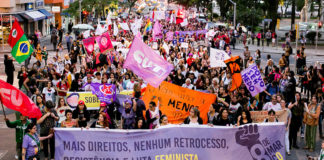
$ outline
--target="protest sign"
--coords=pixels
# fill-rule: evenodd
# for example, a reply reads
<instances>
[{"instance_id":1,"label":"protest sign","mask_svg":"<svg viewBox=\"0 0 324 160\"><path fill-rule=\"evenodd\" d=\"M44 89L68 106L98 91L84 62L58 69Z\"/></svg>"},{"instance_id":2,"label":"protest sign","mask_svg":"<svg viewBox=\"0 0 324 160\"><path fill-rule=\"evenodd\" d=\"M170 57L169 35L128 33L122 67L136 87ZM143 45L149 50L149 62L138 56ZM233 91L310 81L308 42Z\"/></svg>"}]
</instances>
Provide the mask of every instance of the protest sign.
<instances>
[{"instance_id":1,"label":"protest sign","mask_svg":"<svg viewBox=\"0 0 324 160\"><path fill-rule=\"evenodd\" d=\"M181 48L188 48L188 46L189 48L188 43L181 43Z\"/></svg>"},{"instance_id":2,"label":"protest sign","mask_svg":"<svg viewBox=\"0 0 324 160\"><path fill-rule=\"evenodd\" d=\"M141 41L136 35L133 41L132 45L127 56L123 67L131 70L137 75L142 78L153 86L158 87L162 81L166 78L173 69L173 65L164 60L162 57L157 54L153 54L154 50Z\"/></svg>"},{"instance_id":3,"label":"protest sign","mask_svg":"<svg viewBox=\"0 0 324 160\"><path fill-rule=\"evenodd\" d=\"M166 19L165 18L165 12L163 11L155 11L154 15L155 13L155 19L160 20Z\"/></svg>"},{"instance_id":4,"label":"protest sign","mask_svg":"<svg viewBox=\"0 0 324 160\"><path fill-rule=\"evenodd\" d=\"M226 67L226 63L225 65L224 60L226 60L230 58L226 52L222 50L210 48L210 63L211 67Z\"/></svg>"},{"instance_id":5,"label":"protest sign","mask_svg":"<svg viewBox=\"0 0 324 160\"><path fill-rule=\"evenodd\" d=\"M120 27L124 30L130 30L128 24L126 23L120 23Z\"/></svg>"},{"instance_id":6,"label":"protest sign","mask_svg":"<svg viewBox=\"0 0 324 160\"><path fill-rule=\"evenodd\" d=\"M190 112L190 109L194 107L198 107L200 114L201 118L203 119L204 123L207 123L207 113L209 110L211 103L215 102L216 96L213 94L209 94L181 87L180 86L163 81L159 87L160 88L155 88L149 85L148 86L143 97L143 100L148 108L151 97L155 96L161 98L160 107L161 112L167 116L170 123L177 124L183 123L184 119L188 117Z\"/></svg>"},{"instance_id":7,"label":"protest sign","mask_svg":"<svg viewBox=\"0 0 324 160\"><path fill-rule=\"evenodd\" d=\"M83 100L85 102L85 106L86 104L88 110L98 110L100 105L100 101L95 94L93 94L90 92L68 92L67 95L66 101L69 106L73 109L75 109L77 107L78 103L79 100Z\"/></svg>"},{"instance_id":8,"label":"protest sign","mask_svg":"<svg viewBox=\"0 0 324 160\"><path fill-rule=\"evenodd\" d=\"M94 129L66 128L55 128L55 160L93 160L97 159L114 160L212 160L216 159L225 160L255 160L259 159L266 160L285 160L285 142L284 144L285 126L283 123L270 123L268 124L255 124L245 125L241 127L217 127L199 126L191 127L187 125L177 126L179 125L173 125L152 130L116 130Z\"/></svg>"},{"instance_id":9,"label":"protest sign","mask_svg":"<svg viewBox=\"0 0 324 160\"><path fill-rule=\"evenodd\" d=\"M268 111L250 111L250 115L251 115L252 122L257 123L265 122L264 121L267 117L268 119ZM276 118L277 118L279 122L286 122L287 120L288 114L288 110L279 110L281 111L276 111Z\"/></svg>"},{"instance_id":10,"label":"protest sign","mask_svg":"<svg viewBox=\"0 0 324 160\"><path fill-rule=\"evenodd\" d=\"M261 92L263 92L266 88L265 84L261 76L261 74L256 64L254 64L249 67L241 72L241 76L243 81L246 86L246 87L250 92L252 96L255 96Z\"/></svg>"},{"instance_id":11,"label":"protest sign","mask_svg":"<svg viewBox=\"0 0 324 160\"><path fill-rule=\"evenodd\" d=\"M167 32L166 35L166 40L169 41L173 40L173 38L174 32Z\"/></svg>"}]
</instances>

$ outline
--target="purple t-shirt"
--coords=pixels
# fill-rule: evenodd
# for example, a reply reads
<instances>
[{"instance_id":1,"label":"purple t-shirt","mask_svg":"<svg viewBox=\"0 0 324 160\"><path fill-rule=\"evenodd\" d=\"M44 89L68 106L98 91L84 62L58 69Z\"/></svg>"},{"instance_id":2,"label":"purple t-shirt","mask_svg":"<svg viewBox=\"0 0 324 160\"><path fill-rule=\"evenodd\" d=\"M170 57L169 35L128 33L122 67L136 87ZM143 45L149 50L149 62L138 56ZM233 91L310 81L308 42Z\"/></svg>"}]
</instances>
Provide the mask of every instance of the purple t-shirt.
<instances>
[{"instance_id":1,"label":"purple t-shirt","mask_svg":"<svg viewBox=\"0 0 324 160\"><path fill-rule=\"evenodd\" d=\"M23 139L23 142L22 147L26 149L26 159L27 159L32 156L36 155L38 152L38 148L37 144L30 136L26 134ZM39 139L37 135L35 134L33 135L31 136L33 136L35 140L39 142Z\"/></svg>"}]
</instances>

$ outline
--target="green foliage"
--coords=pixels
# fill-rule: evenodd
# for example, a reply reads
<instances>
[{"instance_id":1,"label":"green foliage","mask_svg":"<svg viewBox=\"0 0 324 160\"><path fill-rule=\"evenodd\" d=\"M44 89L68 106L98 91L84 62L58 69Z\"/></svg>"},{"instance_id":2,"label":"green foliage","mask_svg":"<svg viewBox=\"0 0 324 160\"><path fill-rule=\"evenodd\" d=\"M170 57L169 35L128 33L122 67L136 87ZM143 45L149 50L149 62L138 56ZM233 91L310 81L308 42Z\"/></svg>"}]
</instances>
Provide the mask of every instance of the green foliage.
<instances>
[{"instance_id":1,"label":"green foliage","mask_svg":"<svg viewBox=\"0 0 324 160\"><path fill-rule=\"evenodd\" d=\"M82 0L81 5L82 8L80 9L90 12L93 10L94 7L96 15L99 15L103 13L104 11L104 7L110 5L112 3L117 3L117 0ZM69 8L64 11L64 12L68 13L73 16L76 16L76 18L79 14L79 0L77 0L70 4Z\"/></svg>"},{"instance_id":2,"label":"green foliage","mask_svg":"<svg viewBox=\"0 0 324 160\"><path fill-rule=\"evenodd\" d=\"M180 5L185 6L183 7L188 8L195 5L201 1L199 0L170 0L170 2L173 2Z\"/></svg>"},{"instance_id":3,"label":"green foliage","mask_svg":"<svg viewBox=\"0 0 324 160\"><path fill-rule=\"evenodd\" d=\"M306 0L297 0L296 2L297 10L299 11L304 7L305 1Z\"/></svg>"}]
</instances>

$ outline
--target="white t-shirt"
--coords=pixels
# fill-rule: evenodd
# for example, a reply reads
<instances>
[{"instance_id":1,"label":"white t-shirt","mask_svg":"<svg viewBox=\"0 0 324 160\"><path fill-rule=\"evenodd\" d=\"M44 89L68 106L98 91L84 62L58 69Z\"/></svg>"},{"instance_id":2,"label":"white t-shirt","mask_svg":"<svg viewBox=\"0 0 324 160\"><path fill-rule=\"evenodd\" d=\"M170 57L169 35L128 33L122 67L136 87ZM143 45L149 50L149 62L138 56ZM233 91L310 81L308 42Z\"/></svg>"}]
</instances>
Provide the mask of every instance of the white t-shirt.
<instances>
[{"instance_id":1,"label":"white t-shirt","mask_svg":"<svg viewBox=\"0 0 324 160\"><path fill-rule=\"evenodd\" d=\"M129 90L133 90L135 82L136 81L133 82L129 81L126 86L126 89Z\"/></svg>"},{"instance_id":2,"label":"white t-shirt","mask_svg":"<svg viewBox=\"0 0 324 160\"><path fill-rule=\"evenodd\" d=\"M278 111L282 109L279 103L276 103L275 106L272 102L268 102L263 106L263 110L267 110L270 111L271 109L275 111Z\"/></svg>"},{"instance_id":3,"label":"white t-shirt","mask_svg":"<svg viewBox=\"0 0 324 160\"><path fill-rule=\"evenodd\" d=\"M45 101L50 101L48 100L53 101L54 93L55 93L55 89L53 87L49 88L48 87L44 87L42 92L45 96Z\"/></svg>"}]
</instances>

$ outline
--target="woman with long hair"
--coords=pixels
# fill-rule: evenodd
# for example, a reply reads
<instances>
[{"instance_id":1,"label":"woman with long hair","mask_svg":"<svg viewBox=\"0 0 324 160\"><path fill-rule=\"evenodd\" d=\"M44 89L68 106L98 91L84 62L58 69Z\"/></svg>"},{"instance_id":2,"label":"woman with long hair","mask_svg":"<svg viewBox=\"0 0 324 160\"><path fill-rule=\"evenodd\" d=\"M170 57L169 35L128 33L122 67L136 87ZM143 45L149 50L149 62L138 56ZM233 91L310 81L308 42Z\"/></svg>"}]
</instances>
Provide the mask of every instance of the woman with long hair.
<instances>
[{"instance_id":1,"label":"woman with long hair","mask_svg":"<svg viewBox=\"0 0 324 160\"><path fill-rule=\"evenodd\" d=\"M291 120L292 124L291 122L289 130L289 134L290 148L291 146L297 149L299 149L299 147L297 145L297 134L302 124L302 121L304 112L304 108L307 107L306 103L301 99L301 95L298 91L295 95L295 102L293 103L291 102L288 106L288 107L291 111L292 115Z\"/></svg>"},{"instance_id":2,"label":"woman with long hair","mask_svg":"<svg viewBox=\"0 0 324 160\"><path fill-rule=\"evenodd\" d=\"M59 97L58 103L57 104L56 111L60 119L59 119L58 123L59 127L60 125L66 118L66 113L65 113L66 111L71 109L66 103L64 98L63 97Z\"/></svg>"},{"instance_id":3,"label":"woman with long hair","mask_svg":"<svg viewBox=\"0 0 324 160\"><path fill-rule=\"evenodd\" d=\"M102 112L103 113L100 113L97 121L94 121L90 127L91 128L102 128L109 129L109 124L110 124L106 114Z\"/></svg>"},{"instance_id":4,"label":"woman with long hair","mask_svg":"<svg viewBox=\"0 0 324 160\"><path fill-rule=\"evenodd\" d=\"M316 142L316 129L317 129L319 114L320 116L321 107L317 102L317 97L314 95L313 94L311 101L311 102L306 109L306 113L304 115L304 120L303 120L306 125L306 147L305 145L304 149L309 149L310 152L312 152L315 150Z\"/></svg>"},{"instance_id":5,"label":"woman with long hair","mask_svg":"<svg viewBox=\"0 0 324 160\"><path fill-rule=\"evenodd\" d=\"M200 113L197 107L194 107L190 109L190 113L188 117L184 120L184 124L195 124L193 125L201 124L203 123L202 119L200 117Z\"/></svg>"},{"instance_id":6,"label":"woman with long hair","mask_svg":"<svg viewBox=\"0 0 324 160\"><path fill-rule=\"evenodd\" d=\"M246 124L252 123L252 121L250 113L248 110L243 110L241 114L241 115L238 116L237 125L238 126Z\"/></svg>"}]
</instances>

